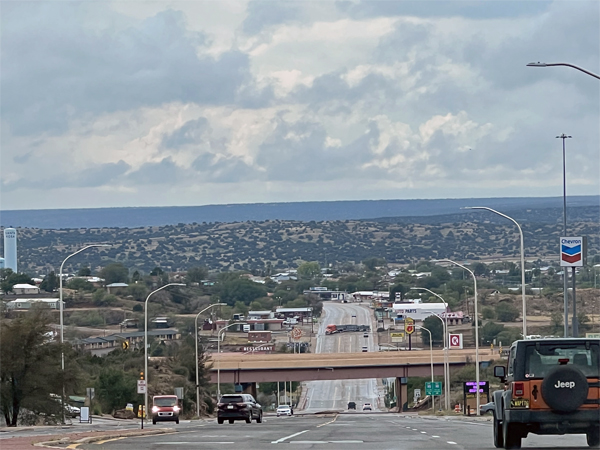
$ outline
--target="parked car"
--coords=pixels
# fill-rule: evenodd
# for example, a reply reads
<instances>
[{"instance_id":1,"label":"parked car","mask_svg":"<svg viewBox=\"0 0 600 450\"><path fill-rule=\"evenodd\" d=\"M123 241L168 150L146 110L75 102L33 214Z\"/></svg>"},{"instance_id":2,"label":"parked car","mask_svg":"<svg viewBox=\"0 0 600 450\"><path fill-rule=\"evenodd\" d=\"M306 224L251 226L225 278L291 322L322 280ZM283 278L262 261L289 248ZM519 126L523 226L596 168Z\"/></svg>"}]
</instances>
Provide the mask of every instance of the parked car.
<instances>
[{"instance_id":1,"label":"parked car","mask_svg":"<svg viewBox=\"0 0 600 450\"><path fill-rule=\"evenodd\" d=\"M369 410L367 411L372 411L372 407L370 403L364 403L362 410L364 411Z\"/></svg>"},{"instance_id":2,"label":"parked car","mask_svg":"<svg viewBox=\"0 0 600 450\"><path fill-rule=\"evenodd\" d=\"M279 405L276 412L278 417L282 415L288 416L292 416L293 413L291 407L288 405Z\"/></svg>"},{"instance_id":3,"label":"parked car","mask_svg":"<svg viewBox=\"0 0 600 450\"><path fill-rule=\"evenodd\" d=\"M155 424L159 421L175 421L178 425L179 421L179 415L180 409L177 396L173 395L158 395L153 397L152 416L152 423Z\"/></svg>"},{"instance_id":4,"label":"parked car","mask_svg":"<svg viewBox=\"0 0 600 450\"><path fill-rule=\"evenodd\" d=\"M362 348L362 352L368 352L368 348L367 346L363 346Z\"/></svg>"},{"instance_id":5,"label":"parked car","mask_svg":"<svg viewBox=\"0 0 600 450\"><path fill-rule=\"evenodd\" d=\"M236 420L245 420L247 424L254 420L258 423L262 423L263 412L262 407L259 403L257 403L253 396L249 394L226 394L221 397L218 404L217 417L217 423L222 424L227 419L231 425Z\"/></svg>"},{"instance_id":6,"label":"parked car","mask_svg":"<svg viewBox=\"0 0 600 450\"><path fill-rule=\"evenodd\" d=\"M356 403L354 401L350 401L349 403L348 401L348 410L352 409L355 410L356 410Z\"/></svg>"},{"instance_id":7,"label":"parked car","mask_svg":"<svg viewBox=\"0 0 600 450\"><path fill-rule=\"evenodd\" d=\"M65 404L65 408L66 412L71 416L69 417L75 418L79 416L80 414L80 408L67 404Z\"/></svg>"},{"instance_id":8,"label":"parked car","mask_svg":"<svg viewBox=\"0 0 600 450\"><path fill-rule=\"evenodd\" d=\"M483 405L480 405L480 415L489 414L493 414L493 413L495 406L494 402L490 402Z\"/></svg>"}]
</instances>

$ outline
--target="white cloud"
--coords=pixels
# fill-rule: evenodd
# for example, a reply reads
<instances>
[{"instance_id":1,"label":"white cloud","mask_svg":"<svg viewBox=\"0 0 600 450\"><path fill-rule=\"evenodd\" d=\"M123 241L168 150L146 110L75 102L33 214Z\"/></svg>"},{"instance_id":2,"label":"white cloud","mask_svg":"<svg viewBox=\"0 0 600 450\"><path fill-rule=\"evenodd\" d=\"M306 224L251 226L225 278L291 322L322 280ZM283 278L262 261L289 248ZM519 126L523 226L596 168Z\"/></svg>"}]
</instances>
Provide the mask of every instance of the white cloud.
<instances>
[{"instance_id":1,"label":"white cloud","mask_svg":"<svg viewBox=\"0 0 600 450\"><path fill-rule=\"evenodd\" d=\"M600 4L594 1L564 2L482 2L486 5L457 1L427 2L384 2L138 1L134 2L80 2L0 3L2 32L1 165L2 209L52 207L151 205L385 198L559 195L561 183L560 145L553 136L565 132L575 136L568 144L568 177L570 194L596 194L599 189L599 157L600 85L592 78L568 68L531 69L524 65L531 60L570 61L596 72L600 64Z\"/></svg>"}]
</instances>

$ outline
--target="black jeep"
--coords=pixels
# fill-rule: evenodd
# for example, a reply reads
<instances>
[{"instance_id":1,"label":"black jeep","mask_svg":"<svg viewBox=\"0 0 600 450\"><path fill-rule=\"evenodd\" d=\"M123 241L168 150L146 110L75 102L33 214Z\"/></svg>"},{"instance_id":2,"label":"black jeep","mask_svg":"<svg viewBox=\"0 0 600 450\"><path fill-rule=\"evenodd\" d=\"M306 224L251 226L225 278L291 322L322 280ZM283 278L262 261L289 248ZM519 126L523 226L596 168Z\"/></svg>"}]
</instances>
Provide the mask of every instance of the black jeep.
<instances>
[{"instance_id":1,"label":"black jeep","mask_svg":"<svg viewBox=\"0 0 600 450\"><path fill-rule=\"evenodd\" d=\"M588 445L592 447L600 447L600 339L574 338L572 339L541 339L517 341L511 345L507 367L501 366L494 367L494 373L505 385L505 390L493 392L494 407L494 443L496 447L510 449L521 448L521 440L530 433L539 434L586 434Z\"/></svg>"}]
</instances>

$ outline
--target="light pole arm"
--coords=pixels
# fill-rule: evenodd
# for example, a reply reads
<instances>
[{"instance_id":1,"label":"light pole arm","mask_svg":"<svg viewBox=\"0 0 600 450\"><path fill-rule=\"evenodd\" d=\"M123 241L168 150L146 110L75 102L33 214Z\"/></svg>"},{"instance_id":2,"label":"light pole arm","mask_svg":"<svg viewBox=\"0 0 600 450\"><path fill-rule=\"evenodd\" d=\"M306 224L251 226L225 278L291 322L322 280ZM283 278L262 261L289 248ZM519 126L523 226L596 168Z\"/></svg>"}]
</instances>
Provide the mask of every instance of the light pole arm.
<instances>
[{"instance_id":1,"label":"light pole arm","mask_svg":"<svg viewBox=\"0 0 600 450\"><path fill-rule=\"evenodd\" d=\"M543 67L560 66L564 66L573 68L593 77L600 80L600 76L594 73L573 64L567 63L543 63L537 62L539 63L528 63L527 66L532 67Z\"/></svg>"},{"instance_id":2,"label":"light pole arm","mask_svg":"<svg viewBox=\"0 0 600 450\"><path fill-rule=\"evenodd\" d=\"M521 271L521 281L522 303L523 327L522 325L523 333L523 339L527 339L527 328L526 305L525 282L525 271L524 248L524 238L522 229L520 225L516 220L509 216L491 208L478 206L476 207L465 207L465 209L473 209L486 210L490 212L494 213L511 221L517 226L519 232L520 238L520 249Z\"/></svg>"},{"instance_id":3,"label":"light pole arm","mask_svg":"<svg viewBox=\"0 0 600 450\"><path fill-rule=\"evenodd\" d=\"M216 303L210 305L202 310L196 315L195 322L194 337L195 335L195 345L196 367L196 393L197 415L199 419L200 414L199 383L199 360L198 337L198 319L201 314L211 308L217 306L226 305L226 303Z\"/></svg>"},{"instance_id":4,"label":"light pole arm","mask_svg":"<svg viewBox=\"0 0 600 450\"><path fill-rule=\"evenodd\" d=\"M143 417L142 415L142 422L145 414L146 419L148 415L148 393L149 385L148 362L148 314L147 307L148 301L152 295L170 286L185 286L185 284L179 283L169 283L149 293L145 301L144 306L144 349L144 374L146 382L146 390L144 395L145 399L144 405L145 409Z\"/></svg>"}]
</instances>

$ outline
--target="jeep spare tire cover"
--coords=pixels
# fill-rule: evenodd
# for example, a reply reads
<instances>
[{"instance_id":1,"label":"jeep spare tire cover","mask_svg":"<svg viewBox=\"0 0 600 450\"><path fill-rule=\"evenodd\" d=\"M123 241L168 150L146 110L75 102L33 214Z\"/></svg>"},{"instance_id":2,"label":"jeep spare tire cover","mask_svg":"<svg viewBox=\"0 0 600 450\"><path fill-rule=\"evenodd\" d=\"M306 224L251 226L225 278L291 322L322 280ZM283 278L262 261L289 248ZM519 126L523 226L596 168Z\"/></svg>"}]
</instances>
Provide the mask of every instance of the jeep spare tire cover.
<instances>
[{"instance_id":1,"label":"jeep spare tire cover","mask_svg":"<svg viewBox=\"0 0 600 450\"><path fill-rule=\"evenodd\" d=\"M587 398L589 388L588 383L586 378L580 370L572 366L561 365L551 369L543 381L541 392L544 400L553 410L563 412L571 412L577 410L584 402Z\"/></svg>"}]
</instances>

